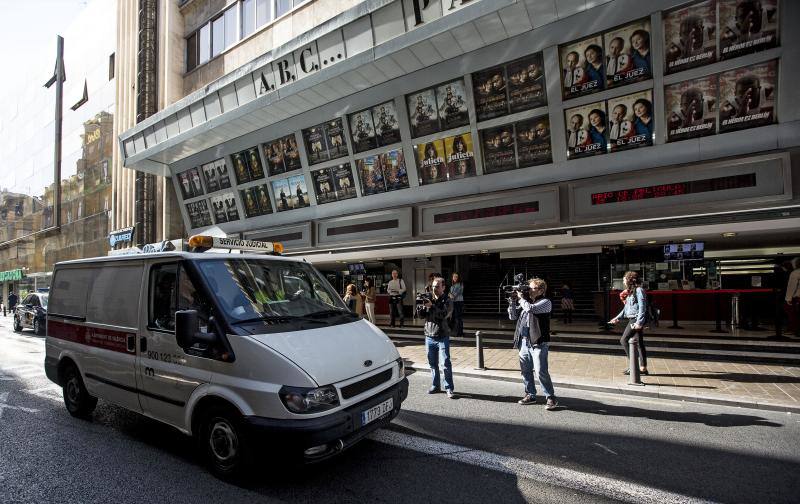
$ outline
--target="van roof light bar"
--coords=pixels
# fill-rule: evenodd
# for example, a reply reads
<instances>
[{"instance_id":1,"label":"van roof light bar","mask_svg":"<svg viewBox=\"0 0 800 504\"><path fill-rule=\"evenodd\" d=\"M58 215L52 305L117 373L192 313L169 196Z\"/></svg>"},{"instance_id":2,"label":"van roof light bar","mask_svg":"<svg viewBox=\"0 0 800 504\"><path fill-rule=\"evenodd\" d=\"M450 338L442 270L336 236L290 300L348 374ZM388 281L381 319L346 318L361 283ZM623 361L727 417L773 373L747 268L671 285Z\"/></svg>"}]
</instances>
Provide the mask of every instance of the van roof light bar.
<instances>
[{"instance_id":1,"label":"van roof light bar","mask_svg":"<svg viewBox=\"0 0 800 504\"><path fill-rule=\"evenodd\" d=\"M233 249L267 253L277 255L283 254L284 249L283 245L278 242L271 242L256 240L247 240L232 238L215 237L204 235L195 235L189 238L188 245L193 252L203 252L212 248L225 249Z\"/></svg>"}]
</instances>

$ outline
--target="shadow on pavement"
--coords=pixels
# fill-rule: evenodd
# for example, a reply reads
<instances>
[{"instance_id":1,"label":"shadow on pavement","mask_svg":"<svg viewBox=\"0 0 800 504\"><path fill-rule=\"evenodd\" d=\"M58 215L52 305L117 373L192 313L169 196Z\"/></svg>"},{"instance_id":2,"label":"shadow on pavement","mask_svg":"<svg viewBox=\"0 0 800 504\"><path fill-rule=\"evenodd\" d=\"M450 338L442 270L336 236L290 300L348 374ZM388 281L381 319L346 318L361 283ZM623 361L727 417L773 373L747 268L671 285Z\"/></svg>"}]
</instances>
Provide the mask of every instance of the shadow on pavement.
<instances>
[{"instance_id":1,"label":"shadow on pavement","mask_svg":"<svg viewBox=\"0 0 800 504\"><path fill-rule=\"evenodd\" d=\"M677 374L657 374L657 376L666 377L695 378L717 380L741 383L800 383L800 376L771 375L765 374L732 373L728 372L699 371L694 374L687 373Z\"/></svg>"}]
</instances>

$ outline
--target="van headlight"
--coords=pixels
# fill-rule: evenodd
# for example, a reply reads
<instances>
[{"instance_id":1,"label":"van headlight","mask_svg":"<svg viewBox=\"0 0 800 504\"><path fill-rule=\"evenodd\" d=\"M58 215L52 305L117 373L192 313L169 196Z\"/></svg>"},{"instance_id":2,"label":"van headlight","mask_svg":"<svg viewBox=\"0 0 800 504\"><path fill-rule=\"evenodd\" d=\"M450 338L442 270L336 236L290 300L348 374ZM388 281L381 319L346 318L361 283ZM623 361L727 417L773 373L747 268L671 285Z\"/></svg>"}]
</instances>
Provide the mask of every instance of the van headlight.
<instances>
[{"instance_id":1,"label":"van headlight","mask_svg":"<svg viewBox=\"0 0 800 504\"><path fill-rule=\"evenodd\" d=\"M284 404L290 412L303 414L314 413L327 410L339 406L339 399L338 394L334 386L329 385L324 387L314 388L294 387L284 386L279 390L279 395Z\"/></svg>"}]
</instances>

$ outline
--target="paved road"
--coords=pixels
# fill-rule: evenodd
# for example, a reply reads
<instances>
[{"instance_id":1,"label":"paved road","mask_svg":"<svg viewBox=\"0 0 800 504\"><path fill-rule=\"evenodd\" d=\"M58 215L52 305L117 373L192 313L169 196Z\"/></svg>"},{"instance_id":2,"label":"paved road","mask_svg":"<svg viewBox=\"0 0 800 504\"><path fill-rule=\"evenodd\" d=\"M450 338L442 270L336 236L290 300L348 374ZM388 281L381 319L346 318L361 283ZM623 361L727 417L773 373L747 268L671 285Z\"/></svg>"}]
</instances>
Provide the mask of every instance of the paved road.
<instances>
[{"instance_id":1,"label":"paved road","mask_svg":"<svg viewBox=\"0 0 800 504\"><path fill-rule=\"evenodd\" d=\"M59 389L43 376L43 339L27 332L19 336L0 326L0 502L172 502L502 502L754 502L796 502L800 491L800 420L799 416L743 409L564 391L561 411L546 412L542 406L518 406L519 384L456 378L460 399L450 400L443 394L427 396L427 376L419 372L410 376L411 394L396 422L332 461L317 466L264 471L263 478L246 488L220 482L205 471L194 454L191 441L170 428L101 401L91 422L74 419L64 409Z\"/></svg>"}]
</instances>

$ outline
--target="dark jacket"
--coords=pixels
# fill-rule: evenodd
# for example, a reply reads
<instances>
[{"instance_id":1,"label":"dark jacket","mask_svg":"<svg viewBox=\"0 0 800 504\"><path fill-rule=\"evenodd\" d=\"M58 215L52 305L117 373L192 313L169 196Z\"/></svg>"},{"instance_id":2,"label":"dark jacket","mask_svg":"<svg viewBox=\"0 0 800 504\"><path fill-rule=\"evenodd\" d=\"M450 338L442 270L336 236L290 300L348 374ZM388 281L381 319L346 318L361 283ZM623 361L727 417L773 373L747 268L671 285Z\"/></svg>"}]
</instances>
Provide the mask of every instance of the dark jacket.
<instances>
[{"instance_id":1,"label":"dark jacket","mask_svg":"<svg viewBox=\"0 0 800 504\"><path fill-rule=\"evenodd\" d=\"M425 336L437 339L445 338L450 336L450 331L448 322L453 310L452 302L446 294L440 297L432 300L433 305L429 308L425 308L423 304L419 309L420 314L425 320L424 330Z\"/></svg>"},{"instance_id":2,"label":"dark jacket","mask_svg":"<svg viewBox=\"0 0 800 504\"><path fill-rule=\"evenodd\" d=\"M18 302L18 296L12 292L8 297L8 301L9 307L13 309L17 304Z\"/></svg>"}]
</instances>

